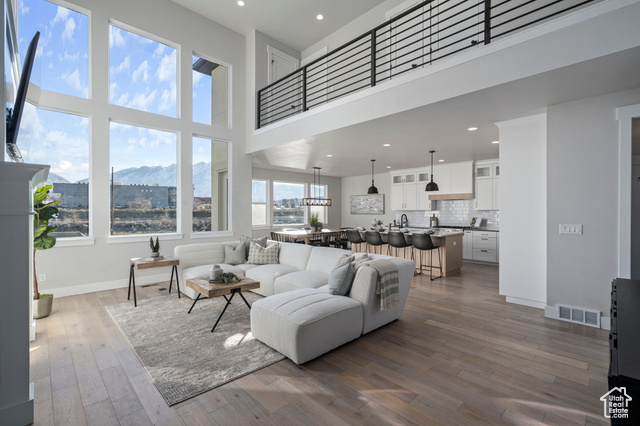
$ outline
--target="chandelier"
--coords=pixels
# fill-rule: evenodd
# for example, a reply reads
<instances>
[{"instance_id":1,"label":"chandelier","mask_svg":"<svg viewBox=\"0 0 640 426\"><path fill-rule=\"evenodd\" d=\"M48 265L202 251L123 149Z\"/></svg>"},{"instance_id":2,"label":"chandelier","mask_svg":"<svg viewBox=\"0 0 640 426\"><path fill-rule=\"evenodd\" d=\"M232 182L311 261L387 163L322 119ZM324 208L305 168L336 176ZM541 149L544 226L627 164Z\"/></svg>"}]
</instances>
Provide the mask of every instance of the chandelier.
<instances>
[{"instance_id":1,"label":"chandelier","mask_svg":"<svg viewBox=\"0 0 640 426\"><path fill-rule=\"evenodd\" d=\"M331 206L333 201L329 198L323 198L318 196L318 194L320 183L320 173L321 167L313 167L314 179L313 189L313 193L314 197L306 198L302 198L302 206ZM318 185L316 185L316 170L318 177Z\"/></svg>"}]
</instances>

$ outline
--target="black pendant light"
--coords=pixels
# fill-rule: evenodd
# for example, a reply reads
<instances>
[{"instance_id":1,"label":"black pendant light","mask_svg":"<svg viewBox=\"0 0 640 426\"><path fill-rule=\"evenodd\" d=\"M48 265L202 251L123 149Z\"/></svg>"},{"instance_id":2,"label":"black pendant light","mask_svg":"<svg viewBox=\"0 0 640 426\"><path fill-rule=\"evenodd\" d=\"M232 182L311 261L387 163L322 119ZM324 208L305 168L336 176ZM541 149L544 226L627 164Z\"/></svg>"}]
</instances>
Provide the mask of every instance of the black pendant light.
<instances>
[{"instance_id":1,"label":"black pendant light","mask_svg":"<svg viewBox=\"0 0 640 426\"><path fill-rule=\"evenodd\" d=\"M439 190L438 186L433 180L433 155L436 151L432 150L430 151L429 151L431 155L431 178L430 182L426 185L425 191L437 191Z\"/></svg>"},{"instance_id":2,"label":"black pendant light","mask_svg":"<svg viewBox=\"0 0 640 426\"><path fill-rule=\"evenodd\" d=\"M371 187L368 188L368 194L378 194L378 189L375 187L374 182L374 162L377 160L373 159L371 160L372 164L372 183Z\"/></svg>"}]
</instances>

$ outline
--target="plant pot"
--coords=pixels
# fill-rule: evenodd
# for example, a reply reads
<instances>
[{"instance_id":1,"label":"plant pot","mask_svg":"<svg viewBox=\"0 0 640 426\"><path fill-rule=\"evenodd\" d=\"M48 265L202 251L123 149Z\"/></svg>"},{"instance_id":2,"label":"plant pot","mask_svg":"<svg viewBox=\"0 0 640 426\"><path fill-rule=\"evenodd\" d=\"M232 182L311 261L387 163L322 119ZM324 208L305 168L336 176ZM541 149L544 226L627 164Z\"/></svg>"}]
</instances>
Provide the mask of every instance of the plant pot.
<instances>
[{"instance_id":1,"label":"plant pot","mask_svg":"<svg viewBox=\"0 0 640 426\"><path fill-rule=\"evenodd\" d=\"M228 277L224 277L224 282L226 283L230 283L232 279L233 278Z\"/></svg>"},{"instance_id":2,"label":"plant pot","mask_svg":"<svg viewBox=\"0 0 640 426\"><path fill-rule=\"evenodd\" d=\"M159 257L159 252L152 252L150 257L154 258Z\"/></svg>"},{"instance_id":3,"label":"plant pot","mask_svg":"<svg viewBox=\"0 0 640 426\"><path fill-rule=\"evenodd\" d=\"M43 299L33 300L33 318L38 319L46 317L50 315L52 308L53 297L49 297Z\"/></svg>"},{"instance_id":4,"label":"plant pot","mask_svg":"<svg viewBox=\"0 0 640 426\"><path fill-rule=\"evenodd\" d=\"M323 227L323 224L321 223L319 223L315 225L315 229L317 233L318 232L322 231Z\"/></svg>"}]
</instances>

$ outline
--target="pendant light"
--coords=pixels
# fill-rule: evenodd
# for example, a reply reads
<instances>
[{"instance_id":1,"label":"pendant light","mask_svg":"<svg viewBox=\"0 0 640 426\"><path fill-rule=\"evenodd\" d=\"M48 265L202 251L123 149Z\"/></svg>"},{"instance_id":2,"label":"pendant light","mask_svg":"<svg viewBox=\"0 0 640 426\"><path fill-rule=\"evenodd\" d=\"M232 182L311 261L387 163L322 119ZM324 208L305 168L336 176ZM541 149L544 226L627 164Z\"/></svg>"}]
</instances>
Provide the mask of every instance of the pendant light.
<instances>
[{"instance_id":1,"label":"pendant light","mask_svg":"<svg viewBox=\"0 0 640 426\"><path fill-rule=\"evenodd\" d=\"M431 155L431 178L430 182L426 185L425 191L437 191L439 190L438 186L433 180L433 155L436 151L432 150L430 151L429 151Z\"/></svg>"},{"instance_id":2,"label":"pendant light","mask_svg":"<svg viewBox=\"0 0 640 426\"><path fill-rule=\"evenodd\" d=\"M375 186L374 183L374 162L377 160L373 159L371 160L372 166L372 183L371 187L368 188L368 194L378 194L378 190Z\"/></svg>"},{"instance_id":3,"label":"pendant light","mask_svg":"<svg viewBox=\"0 0 640 426\"><path fill-rule=\"evenodd\" d=\"M332 200L329 198L325 198L319 197L317 192L320 185L320 173L321 167L313 167L314 179L314 197L307 198L303 198L302 203L303 206L332 206ZM318 176L318 185L316 185L316 169Z\"/></svg>"}]
</instances>

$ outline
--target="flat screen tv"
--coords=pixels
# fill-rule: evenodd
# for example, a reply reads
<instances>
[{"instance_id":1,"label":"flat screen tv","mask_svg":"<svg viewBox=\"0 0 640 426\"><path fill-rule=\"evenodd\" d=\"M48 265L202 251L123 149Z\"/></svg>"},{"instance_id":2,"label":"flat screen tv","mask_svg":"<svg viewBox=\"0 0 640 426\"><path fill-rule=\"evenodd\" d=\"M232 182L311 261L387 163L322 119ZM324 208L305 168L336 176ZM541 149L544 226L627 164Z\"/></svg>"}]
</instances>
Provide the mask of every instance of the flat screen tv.
<instances>
[{"instance_id":1,"label":"flat screen tv","mask_svg":"<svg viewBox=\"0 0 640 426\"><path fill-rule=\"evenodd\" d=\"M13 109L8 108L6 112L6 146L7 152L12 160L16 162L23 162L22 156L18 148L17 143L18 134L23 110L27 92L29 85L32 68L35 60L36 53L40 32L36 32L28 47L23 65L18 88L16 93L16 97Z\"/></svg>"}]
</instances>

